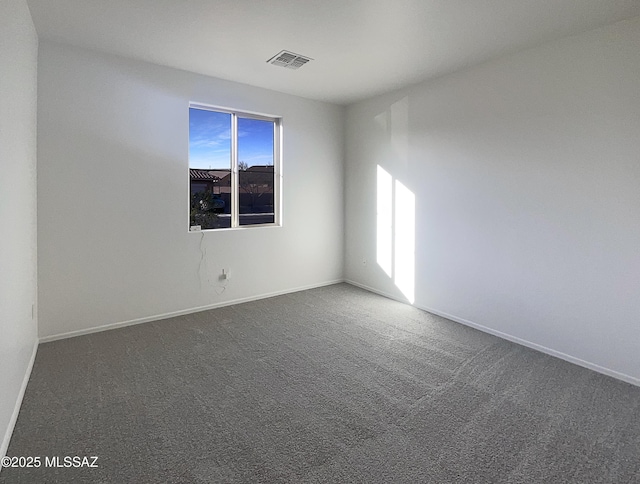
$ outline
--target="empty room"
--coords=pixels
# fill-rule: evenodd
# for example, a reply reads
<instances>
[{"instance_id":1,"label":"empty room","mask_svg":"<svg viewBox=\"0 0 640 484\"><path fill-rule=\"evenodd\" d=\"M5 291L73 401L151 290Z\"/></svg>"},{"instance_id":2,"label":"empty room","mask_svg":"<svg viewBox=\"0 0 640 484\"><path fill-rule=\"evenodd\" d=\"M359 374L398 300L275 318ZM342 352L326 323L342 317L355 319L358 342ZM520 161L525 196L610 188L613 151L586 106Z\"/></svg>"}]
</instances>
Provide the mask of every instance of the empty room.
<instances>
[{"instance_id":1,"label":"empty room","mask_svg":"<svg viewBox=\"0 0 640 484\"><path fill-rule=\"evenodd\" d=\"M0 0L0 483L460 483L640 483L640 0Z\"/></svg>"}]
</instances>

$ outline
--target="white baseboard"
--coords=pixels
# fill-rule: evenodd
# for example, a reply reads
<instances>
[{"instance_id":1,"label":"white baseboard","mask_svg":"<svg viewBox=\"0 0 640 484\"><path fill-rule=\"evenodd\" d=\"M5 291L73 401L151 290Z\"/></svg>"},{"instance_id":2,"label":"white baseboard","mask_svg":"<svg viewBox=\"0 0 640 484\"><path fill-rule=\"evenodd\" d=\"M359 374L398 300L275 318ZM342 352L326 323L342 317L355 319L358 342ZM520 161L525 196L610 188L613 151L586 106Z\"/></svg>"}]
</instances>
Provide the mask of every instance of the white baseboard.
<instances>
[{"instance_id":1,"label":"white baseboard","mask_svg":"<svg viewBox=\"0 0 640 484\"><path fill-rule=\"evenodd\" d=\"M13 413L10 420L0 447L0 458L5 456L16 424L23 399L29 381L36 356L39 342L36 340L33 347L32 354L27 367L18 396L16 400Z\"/></svg>"},{"instance_id":2,"label":"white baseboard","mask_svg":"<svg viewBox=\"0 0 640 484\"><path fill-rule=\"evenodd\" d=\"M49 336L41 337L38 342L44 343L99 332L165 319L204 311L267 298L301 291L330 285L338 283L346 282L342 279L333 280L311 285L298 287L259 295L236 299L178 311L150 316L122 322L112 323L91 328L68 332Z\"/></svg>"},{"instance_id":3,"label":"white baseboard","mask_svg":"<svg viewBox=\"0 0 640 484\"><path fill-rule=\"evenodd\" d=\"M617 379L631 384L636 386L640 386L640 379L599 365L529 341L523 339L488 327L463 318L434 309L415 304L412 306L430 313L476 329L481 331L549 355ZM345 282L391 299L408 304L407 302L393 295L345 278Z\"/></svg>"}]
</instances>

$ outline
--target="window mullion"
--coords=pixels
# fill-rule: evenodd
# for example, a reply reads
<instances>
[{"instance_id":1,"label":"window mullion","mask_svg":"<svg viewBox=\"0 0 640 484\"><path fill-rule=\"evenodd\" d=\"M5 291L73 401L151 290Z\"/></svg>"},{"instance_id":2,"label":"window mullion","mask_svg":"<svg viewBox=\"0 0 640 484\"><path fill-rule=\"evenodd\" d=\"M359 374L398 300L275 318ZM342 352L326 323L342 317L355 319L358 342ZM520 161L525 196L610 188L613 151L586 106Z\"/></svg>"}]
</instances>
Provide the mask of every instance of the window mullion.
<instances>
[{"instance_id":1,"label":"window mullion","mask_svg":"<svg viewBox=\"0 0 640 484\"><path fill-rule=\"evenodd\" d=\"M231 173L231 227L235 228L239 226L239 194L238 171L238 138L237 134L238 128L237 115L232 113L231 140L231 156L232 160Z\"/></svg>"}]
</instances>

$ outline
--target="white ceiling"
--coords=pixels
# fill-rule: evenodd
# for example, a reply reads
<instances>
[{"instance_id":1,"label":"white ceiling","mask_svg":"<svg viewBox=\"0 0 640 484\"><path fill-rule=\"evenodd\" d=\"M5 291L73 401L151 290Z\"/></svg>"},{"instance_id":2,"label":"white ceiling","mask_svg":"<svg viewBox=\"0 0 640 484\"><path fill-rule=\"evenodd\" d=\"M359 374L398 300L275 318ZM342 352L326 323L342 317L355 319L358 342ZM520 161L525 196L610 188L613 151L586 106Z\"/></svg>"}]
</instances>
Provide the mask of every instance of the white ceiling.
<instances>
[{"instance_id":1,"label":"white ceiling","mask_svg":"<svg viewBox=\"0 0 640 484\"><path fill-rule=\"evenodd\" d=\"M617 21L640 15L640 0L28 0L39 38L53 40L324 101L346 104L437 76L511 52ZM266 60L284 49L315 59L297 71L267 64Z\"/></svg>"}]
</instances>

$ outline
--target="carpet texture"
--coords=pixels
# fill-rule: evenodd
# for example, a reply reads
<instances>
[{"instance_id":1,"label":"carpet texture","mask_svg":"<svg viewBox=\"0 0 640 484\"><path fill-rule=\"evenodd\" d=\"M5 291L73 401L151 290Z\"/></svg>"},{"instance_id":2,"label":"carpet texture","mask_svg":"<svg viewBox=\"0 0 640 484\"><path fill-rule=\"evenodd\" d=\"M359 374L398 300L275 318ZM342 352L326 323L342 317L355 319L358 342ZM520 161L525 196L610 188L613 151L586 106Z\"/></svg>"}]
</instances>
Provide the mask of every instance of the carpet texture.
<instances>
[{"instance_id":1,"label":"carpet texture","mask_svg":"<svg viewBox=\"0 0 640 484\"><path fill-rule=\"evenodd\" d=\"M613 379L345 284L331 286L41 345L8 452L8 456L98 456L98 468L41 467L28 469L6 468L0 472L0 483L130 483L351 482L374 483L539 483L640 483L640 388Z\"/></svg>"}]
</instances>

